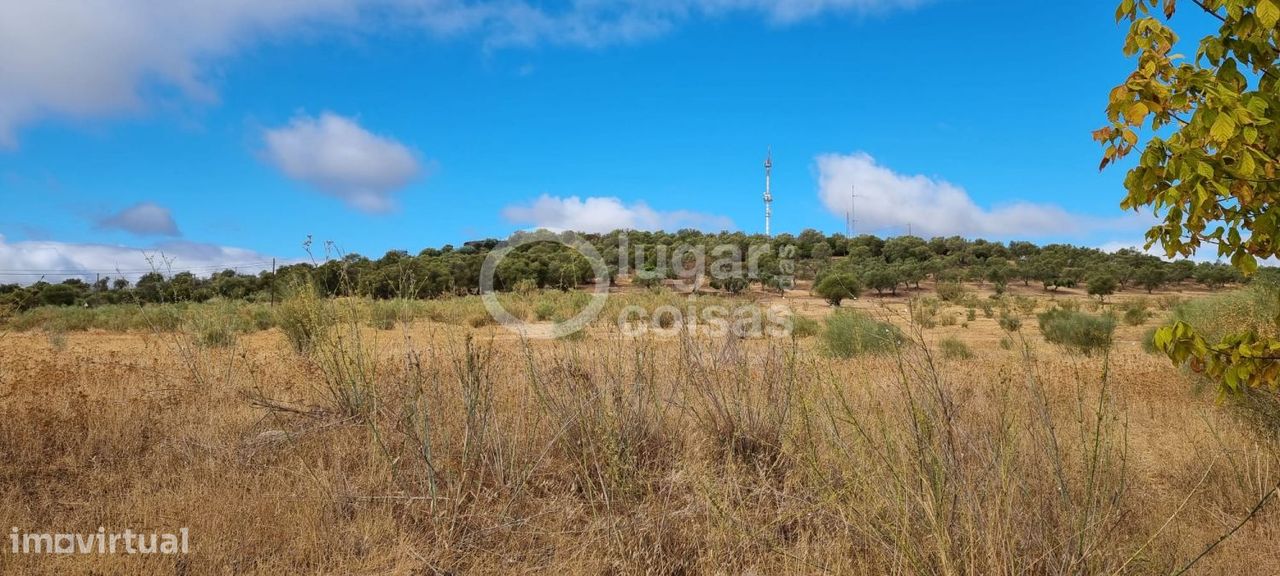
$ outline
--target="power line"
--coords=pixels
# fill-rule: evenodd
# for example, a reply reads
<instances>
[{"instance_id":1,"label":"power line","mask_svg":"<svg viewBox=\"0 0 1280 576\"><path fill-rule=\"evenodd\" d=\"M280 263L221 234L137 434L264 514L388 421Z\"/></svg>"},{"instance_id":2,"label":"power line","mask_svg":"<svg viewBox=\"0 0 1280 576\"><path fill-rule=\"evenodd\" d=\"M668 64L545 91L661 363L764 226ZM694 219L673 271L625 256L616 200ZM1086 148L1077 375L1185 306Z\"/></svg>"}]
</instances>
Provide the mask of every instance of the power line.
<instances>
[{"instance_id":1,"label":"power line","mask_svg":"<svg viewBox=\"0 0 1280 576\"><path fill-rule=\"evenodd\" d=\"M244 273L266 271L271 265L270 261L201 266L197 267L160 267L149 269L47 269L43 270L33 269L18 269L10 270L0 269L0 278L35 278L52 277L56 278L69 277L137 277L152 273L158 273L164 276L170 276L182 273L190 273L200 276L210 276L226 270L231 270L239 274Z\"/></svg>"},{"instance_id":2,"label":"power line","mask_svg":"<svg viewBox=\"0 0 1280 576\"><path fill-rule=\"evenodd\" d=\"M0 275L6 274L13 275L46 274L54 275L77 274L116 274L162 272L168 271L168 266L159 266L152 268L124 269L43 269L26 268L22 269L0 269ZM220 271L230 269L260 267L265 268L270 266L272 260L264 260L254 262L234 263L186 267L182 266L173 267L174 271L180 272L189 271Z\"/></svg>"}]
</instances>

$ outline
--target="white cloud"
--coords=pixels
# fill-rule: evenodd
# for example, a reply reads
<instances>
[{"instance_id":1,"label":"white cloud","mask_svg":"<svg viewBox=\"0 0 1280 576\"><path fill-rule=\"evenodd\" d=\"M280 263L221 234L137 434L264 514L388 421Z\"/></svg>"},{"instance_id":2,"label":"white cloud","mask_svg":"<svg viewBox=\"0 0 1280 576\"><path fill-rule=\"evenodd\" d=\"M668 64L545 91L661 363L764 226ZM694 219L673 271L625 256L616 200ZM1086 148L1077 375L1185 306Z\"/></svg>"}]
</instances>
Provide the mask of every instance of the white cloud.
<instances>
[{"instance_id":1,"label":"white cloud","mask_svg":"<svg viewBox=\"0 0 1280 576\"><path fill-rule=\"evenodd\" d=\"M502 214L510 222L529 225L534 228L602 233L620 229L647 230L675 230L683 228L694 228L710 231L720 231L734 228L732 221L726 217L704 214L682 210L666 212L656 211L641 201L628 205L616 197L555 197L544 194L529 204L509 206L503 209Z\"/></svg>"},{"instance_id":2,"label":"white cloud","mask_svg":"<svg viewBox=\"0 0 1280 576\"><path fill-rule=\"evenodd\" d=\"M207 83L207 65L263 40L304 30L375 29L380 25L418 28L436 37L476 36L489 47L526 46L548 43L588 47L634 42L659 36L695 17L712 18L736 12L754 13L782 25L828 13L867 13L917 5L921 0L569 0L553 10L531 0L8 0L0 1L0 148L17 146L17 128L49 116L92 118L146 109L147 93L173 89L196 101L214 101L217 92Z\"/></svg>"},{"instance_id":3,"label":"white cloud","mask_svg":"<svg viewBox=\"0 0 1280 576\"><path fill-rule=\"evenodd\" d=\"M350 119L327 112L316 118L302 116L295 118L286 126L266 131L264 135L266 159L290 178L304 182L328 194L338 197L357 209L372 213L387 212L395 208L394 193L409 183L423 171L413 151L395 140L369 132Z\"/></svg>"},{"instance_id":4,"label":"white cloud","mask_svg":"<svg viewBox=\"0 0 1280 576\"><path fill-rule=\"evenodd\" d=\"M829 212L843 218L852 206L859 230L905 232L909 225L915 235L924 237L953 235L1007 237L1012 236L1035 237L1082 234L1107 229L1143 229L1148 216L1134 214L1108 219L1070 213L1055 205L1020 201L987 208L977 205L964 189L947 181L922 175L899 174L879 164L868 154L859 152L850 155L824 154L816 158L820 199ZM857 199L850 198L851 191L856 185Z\"/></svg>"},{"instance_id":5,"label":"white cloud","mask_svg":"<svg viewBox=\"0 0 1280 576\"><path fill-rule=\"evenodd\" d=\"M149 202L143 202L127 208L116 214L105 217L98 221L98 227L102 229L111 229L122 230L137 235L181 236L180 231L168 208Z\"/></svg>"},{"instance_id":6,"label":"white cloud","mask_svg":"<svg viewBox=\"0 0 1280 576\"><path fill-rule=\"evenodd\" d=\"M30 241L8 242L0 234L0 283L28 284L41 280L56 282L73 277L91 280L97 275L134 279L151 270L158 271L167 275L171 272L191 271L203 277L226 268L234 268L241 272L253 273L270 268L270 258L254 251L240 248L179 241L162 243L147 248L104 244L71 243L52 241Z\"/></svg>"}]
</instances>

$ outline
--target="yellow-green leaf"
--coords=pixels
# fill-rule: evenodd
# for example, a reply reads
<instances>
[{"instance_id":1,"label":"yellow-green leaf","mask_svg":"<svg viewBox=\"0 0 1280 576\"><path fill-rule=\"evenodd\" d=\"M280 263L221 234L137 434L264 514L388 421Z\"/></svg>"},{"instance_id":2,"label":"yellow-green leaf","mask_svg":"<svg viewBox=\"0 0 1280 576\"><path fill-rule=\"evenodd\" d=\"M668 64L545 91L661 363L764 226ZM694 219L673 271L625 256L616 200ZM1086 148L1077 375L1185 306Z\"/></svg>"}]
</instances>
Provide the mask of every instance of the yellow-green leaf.
<instances>
[{"instance_id":1,"label":"yellow-green leaf","mask_svg":"<svg viewBox=\"0 0 1280 576\"><path fill-rule=\"evenodd\" d=\"M1256 9L1256 16L1263 25L1268 28L1273 28L1280 19L1280 7L1272 0L1260 0Z\"/></svg>"}]
</instances>

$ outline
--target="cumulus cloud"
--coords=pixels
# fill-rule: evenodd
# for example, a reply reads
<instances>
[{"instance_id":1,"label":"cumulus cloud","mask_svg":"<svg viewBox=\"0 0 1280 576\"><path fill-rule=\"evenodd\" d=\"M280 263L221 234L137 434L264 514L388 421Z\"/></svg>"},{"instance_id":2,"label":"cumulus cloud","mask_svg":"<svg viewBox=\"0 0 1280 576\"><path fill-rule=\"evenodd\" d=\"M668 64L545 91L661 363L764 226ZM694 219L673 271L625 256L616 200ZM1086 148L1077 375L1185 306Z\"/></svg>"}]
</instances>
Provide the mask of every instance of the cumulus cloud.
<instances>
[{"instance_id":1,"label":"cumulus cloud","mask_svg":"<svg viewBox=\"0 0 1280 576\"><path fill-rule=\"evenodd\" d=\"M215 101L217 92L207 82L206 66L264 39L276 39L300 31L371 30L382 24L413 27L435 37L476 37L489 47L526 46L549 43L588 47L634 42L659 36L696 17L713 18L733 13L755 13L781 26L827 13L868 13L916 5L923 0L573 0L555 3L555 9L534 0L141 0L84 0L0 2L0 147L16 147L18 127L49 116L91 118L145 109L147 94L157 87L177 91L196 101Z\"/></svg>"},{"instance_id":2,"label":"cumulus cloud","mask_svg":"<svg viewBox=\"0 0 1280 576\"><path fill-rule=\"evenodd\" d=\"M620 229L647 230L674 230L684 228L694 228L710 231L719 231L734 228L730 218L682 210L663 212L654 210L641 201L628 205L616 197L555 197L544 194L529 204L508 206L502 212L504 218L513 223L529 225L534 228L602 233Z\"/></svg>"},{"instance_id":3,"label":"cumulus cloud","mask_svg":"<svg viewBox=\"0 0 1280 576\"><path fill-rule=\"evenodd\" d=\"M339 198L359 210L372 213L388 212L396 206L393 195L421 173L422 168L414 152L395 140L368 132L353 120L331 113L323 113L317 118L299 116L285 126L264 132L265 158L290 178L309 184L321 191Z\"/></svg>"},{"instance_id":4,"label":"cumulus cloud","mask_svg":"<svg viewBox=\"0 0 1280 576\"><path fill-rule=\"evenodd\" d=\"M165 274L190 271L202 276L227 268L234 268L241 272L252 273L271 268L270 258L252 250L201 243L178 241L161 243L150 247L136 247L106 244L74 243L51 241L27 241L9 242L0 234L0 283L15 283L28 284L40 280L59 282L67 278L93 279L97 275L134 279L149 271L155 270Z\"/></svg>"},{"instance_id":5,"label":"cumulus cloud","mask_svg":"<svg viewBox=\"0 0 1280 576\"><path fill-rule=\"evenodd\" d=\"M121 230L137 235L181 236L180 231L168 208L149 202L143 202L125 209L118 213L100 219L97 223L100 229L108 229Z\"/></svg>"},{"instance_id":6,"label":"cumulus cloud","mask_svg":"<svg viewBox=\"0 0 1280 576\"><path fill-rule=\"evenodd\" d=\"M948 235L1005 237L1012 236L1036 237L1079 234L1108 229L1141 229L1150 218L1137 213L1112 219L1073 214L1055 205L1020 201L986 208L977 204L962 187L930 176L901 174L879 164L868 154L859 152L850 155L824 154L816 158L820 199L831 213L842 218L853 208L858 229L872 231L888 229L905 231L908 227L918 236L944 236ZM856 185L856 198L849 196Z\"/></svg>"}]
</instances>

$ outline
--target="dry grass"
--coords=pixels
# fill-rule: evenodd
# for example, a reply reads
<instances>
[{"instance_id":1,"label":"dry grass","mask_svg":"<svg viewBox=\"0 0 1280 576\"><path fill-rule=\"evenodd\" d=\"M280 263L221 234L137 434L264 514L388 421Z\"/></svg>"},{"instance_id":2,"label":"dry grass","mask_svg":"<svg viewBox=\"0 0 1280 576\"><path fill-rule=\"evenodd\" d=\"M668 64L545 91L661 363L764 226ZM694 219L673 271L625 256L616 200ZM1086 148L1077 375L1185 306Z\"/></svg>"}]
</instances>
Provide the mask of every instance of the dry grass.
<instances>
[{"instance_id":1,"label":"dry grass","mask_svg":"<svg viewBox=\"0 0 1280 576\"><path fill-rule=\"evenodd\" d=\"M523 341L494 326L469 327L475 299L422 304L421 315L397 310L393 321L372 327L359 302L320 303L328 319L301 354L278 329L242 334L221 346L202 346L197 334L67 332L60 354L40 332L11 333L0 344L0 512L0 525L31 531L93 532L99 526L167 531L189 526L194 553L184 557L91 556L31 557L0 551L0 573L359 574L558 573L565 574L824 573L1030 574L1170 573L1235 524L1280 477L1280 439L1194 392L1192 381L1120 334L1110 355L1088 358L1064 353L1022 330L1007 337L993 318L978 318L970 328L923 329L900 323L914 340L887 353L840 358L824 353L820 339L630 338L602 323L581 341ZM1196 566L1203 573L1268 573L1280 570L1280 513L1269 507ZM964 336L974 357L947 359L931 346L937 332ZM993 345L1002 337L1013 339L1009 351Z\"/></svg>"}]
</instances>

